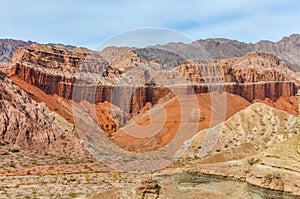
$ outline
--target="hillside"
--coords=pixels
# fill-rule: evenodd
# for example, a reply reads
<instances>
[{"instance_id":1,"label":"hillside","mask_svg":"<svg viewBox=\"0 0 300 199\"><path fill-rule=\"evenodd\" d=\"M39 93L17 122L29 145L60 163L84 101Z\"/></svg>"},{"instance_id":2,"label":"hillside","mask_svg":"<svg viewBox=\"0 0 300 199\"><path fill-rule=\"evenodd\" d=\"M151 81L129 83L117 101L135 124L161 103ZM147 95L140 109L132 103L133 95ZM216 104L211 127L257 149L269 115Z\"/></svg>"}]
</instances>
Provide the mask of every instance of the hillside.
<instances>
[{"instance_id":1,"label":"hillside","mask_svg":"<svg viewBox=\"0 0 300 199\"><path fill-rule=\"evenodd\" d=\"M25 46L29 46L34 43L30 41L26 41L10 39L0 39L0 62L10 62L13 56L13 55L19 47Z\"/></svg>"}]
</instances>

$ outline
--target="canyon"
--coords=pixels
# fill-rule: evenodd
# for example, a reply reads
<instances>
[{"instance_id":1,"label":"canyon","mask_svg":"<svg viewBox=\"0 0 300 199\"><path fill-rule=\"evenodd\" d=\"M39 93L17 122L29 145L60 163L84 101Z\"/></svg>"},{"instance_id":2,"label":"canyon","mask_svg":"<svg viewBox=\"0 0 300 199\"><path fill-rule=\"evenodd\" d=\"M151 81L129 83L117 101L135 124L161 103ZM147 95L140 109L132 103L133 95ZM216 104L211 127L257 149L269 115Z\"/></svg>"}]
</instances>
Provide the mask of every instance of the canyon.
<instances>
[{"instance_id":1,"label":"canyon","mask_svg":"<svg viewBox=\"0 0 300 199\"><path fill-rule=\"evenodd\" d=\"M196 40L197 44L172 43L142 48L116 47L107 47L100 52L58 44L47 44L29 43L12 50L14 54L10 63L1 63L0 82L0 116L0 154L3 159L0 171L0 179L6 186L1 187L0 194L2 198L19 197L26 195L55 198L72 198L81 196L85 198L170 198L174 193L180 198L205 197L214 198L239 196L245 198L256 196L260 198L297 198L299 194L299 129L297 119L299 108L296 96L299 88L299 84L295 70L297 59L294 48L298 41L298 35L293 35L275 43L263 41L253 44L223 39ZM33 191L36 185L44 185L46 190ZM161 149L167 150L167 158L159 156ZM290 56L278 56L281 51L291 52ZM112 148L104 145L106 140L114 144ZM141 154L141 159L135 158L133 154ZM198 51L199 44L204 51ZM123 158L123 151L129 155ZM149 167L153 167L151 172L147 172Z\"/></svg>"},{"instance_id":2,"label":"canyon","mask_svg":"<svg viewBox=\"0 0 300 199\"><path fill-rule=\"evenodd\" d=\"M188 61L166 72L154 72L163 68L163 64L145 60L133 51L127 52L124 59L115 60L111 65L101 57L100 53L78 48L70 50L61 46L36 45L20 48L12 59L11 69L9 76L17 76L21 79L41 89L47 94L53 95L55 94L66 99L72 99L76 101L83 100L82 96L86 96L84 100L94 103L108 101L120 106L122 103L122 99L113 99L113 95L119 96L127 92L131 93L131 102L129 112L135 112L149 102L153 104L157 104L159 99L169 94L172 89L173 84L184 84L179 86L180 92L197 94L215 91L224 92L224 91L242 96L250 102L255 99L262 99L268 98L274 101L283 95L294 96L298 90L293 72L289 69L287 64L272 55L263 53L250 53L238 58L234 58L212 61ZM145 75L141 66L147 65L152 76L148 77L149 80L145 80ZM127 85L122 83L129 83L125 78L132 77L137 78L130 81L139 83L136 85ZM121 84L115 81L121 76ZM93 92L94 96L88 94ZM150 81L153 85L148 85Z\"/></svg>"}]
</instances>

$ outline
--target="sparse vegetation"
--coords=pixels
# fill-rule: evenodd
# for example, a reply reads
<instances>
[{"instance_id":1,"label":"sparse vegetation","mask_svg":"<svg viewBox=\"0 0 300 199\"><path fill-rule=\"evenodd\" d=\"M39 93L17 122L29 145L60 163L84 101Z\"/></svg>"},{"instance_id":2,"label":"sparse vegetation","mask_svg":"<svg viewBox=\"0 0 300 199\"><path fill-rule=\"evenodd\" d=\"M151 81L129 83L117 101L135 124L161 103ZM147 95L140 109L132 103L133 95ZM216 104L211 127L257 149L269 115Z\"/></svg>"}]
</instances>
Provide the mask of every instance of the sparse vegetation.
<instances>
[{"instance_id":1,"label":"sparse vegetation","mask_svg":"<svg viewBox=\"0 0 300 199\"><path fill-rule=\"evenodd\" d=\"M250 164L251 166L259 162L260 160L260 158L255 157L251 157L253 158L247 159L249 165Z\"/></svg>"},{"instance_id":2,"label":"sparse vegetation","mask_svg":"<svg viewBox=\"0 0 300 199\"><path fill-rule=\"evenodd\" d=\"M90 174L88 173L86 173L85 176L84 176L86 181L89 181L90 177Z\"/></svg>"},{"instance_id":3,"label":"sparse vegetation","mask_svg":"<svg viewBox=\"0 0 300 199\"><path fill-rule=\"evenodd\" d=\"M6 156L6 155L10 155L10 153L6 151L4 152L2 152L1 155Z\"/></svg>"},{"instance_id":4,"label":"sparse vegetation","mask_svg":"<svg viewBox=\"0 0 300 199\"><path fill-rule=\"evenodd\" d=\"M78 194L74 192L70 192L68 195L72 198L74 198L78 196Z\"/></svg>"},{"instance_id":5,"label":"sparse vegetation","mask_svg":"<svg viewBox=\"0 0 300 199\"><path fill-rule=\"evenodd\" d=\"M120 175L121 174L117 173L114 172L110 174L111 177L116 179L120 177Z\"/></svg>"},{"instance_id":6,"label":"sparse vegetation","mask_svg":"<svg viewBox=\"0 0 300 199\"><path fill-rule=\"evenodd\" d=\"M17 153L20 152L20 149L15 148L8 150L13 153Z\"/></svg>"}]
</instances>

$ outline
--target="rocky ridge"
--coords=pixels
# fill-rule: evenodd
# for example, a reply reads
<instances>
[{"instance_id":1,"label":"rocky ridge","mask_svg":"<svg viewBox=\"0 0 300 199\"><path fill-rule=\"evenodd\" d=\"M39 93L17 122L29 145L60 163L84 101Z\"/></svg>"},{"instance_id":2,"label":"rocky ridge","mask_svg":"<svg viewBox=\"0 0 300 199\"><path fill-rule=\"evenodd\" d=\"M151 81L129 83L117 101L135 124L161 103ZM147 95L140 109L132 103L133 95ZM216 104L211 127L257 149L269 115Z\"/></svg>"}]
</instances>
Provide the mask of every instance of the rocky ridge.
<instances>
[{"instance_id":1,"label":"rocky ridge","mask_svg":"<svg viewBox=\"0 0 300 199\"><path fill-rule=\"evenodd\" d=\"M13 55L19 47L25 46L29 46L34 43L30 41L28 41L26 42L21 40L7 39L0 39L0 62L10 62L13 56Z\"/></svg>"},{"instance_id":2,"label":"rocky ridge","mask_svg":"<svg viewBox=\"0 0 300 199\"><path fill-rule=\"evenodd\" d=\"M172 85L175 81L180 84L193 83L193 89L195 93L203 93L211 91L207 83L215 80L219 81L221 92L225 91L243 96L247 100L251 101L255 99L264 99L267 97L272 100L276 100L282 95L290 96L295 94L296 87L293 81L293 74L286 65L286 63L271 55L258 53L251 53L239 58L234 58L216 61L189 61L178 67L170 71L161 71L162 64L158 62L150 62L145 60L133 51L127 51L127 54L116 59L111 65L103 59L99 53L90 51L86 49L78 49L70 50L59 46L35 45L19 49L12 61L12 70L10 75L15 75L27 82L39 88L48 94L56 94L67 99L76 98L76 96L86 96L88 101L95 102L112 101L112 95L118 92L122 93L119 87L123 87L124 91L134 94L133 99L137 99L134 95L137 94L140 96L137 101L132 101L132 105L136 105L141 108L148 102L154 104L167 93L169 89L165 85ZM184 92L190 92L186 86L181 86ZM74 87L79 88L74 90L79 93L72 93ZM87 94L89 93L95 93L95 97ZM131 87L135 83L138 87ZM90 86L84 86L89 82ZM146 71L143 67L148 68ZM80 89L82 87L86 89Z\"/></svg>"},{"instance_id":3,"label":"rocky ridge","mask_svg":"<svg viewBox=\"0 0 300 199\"><path fill-rule=\"evenodd\" d=\"M198 40L188 44L180 43L182 42L174 43L175 42L164 45L150 46L145 48L148 52L152 49L159 49L164 50L166 55L171 52L174 54L184 58L186 60L208 60L223 59L235 57L240 57L248 53L253 51L272 54L289 63L289 68L296 72L300 72L300 62L299 58L300 46L300 34L293 34L287 37L283 37L280 41L274 42L269 41L265 40L252 44L253 43L247 43L234 40L219 38L212 39ZM152 52L147 53L153 55L150 57L157 57L162 56L163 50L158 53L154 53L158 50L152 50Z\"/></svg>"},{"instance_id":4,"label":"rocky ridge","mask_svg":"<svg viewBox=\"0 0 300 199\"><path fill-rule=\"evenodd\" d=\"M116 59L120 57L124 54L128 52L129 51L131 51L131 49L127 47L123 47L109 46L111 47L107 47L102 50L101 50L100 54L108 63L112 63Z\"/></svg>"},{"instance_id":5,"label":"rocky ridge","mask_svg":"<svg viewBox=\"0 0 300 199\"><path fill-rule=\"evenodd\" d=\"M272 55L263 53L257 53L253 52L237 58L233 58L211 61L187 61L183 64L173 69L177 71L188 80L196 84L195 87L200 84L206 84L206 86L200 87L194 89L196 93L201 92L205 92L205 87L206 87L207 93L211 84L215 89L222 89L228 92L239 95L250 101L257 99L262 99L269 98L272 100L277 100L281 95L293 96L297 91L296 85L293 83L295 80L294 73L288 68L286 63ZM213 84L219 84L219 87ZM203 90L201 91L197 91L197 89Z\"/></svg>"},{"instance_id":6,"label":"rocky ridge","mask_svg":"<svg viewBox=\"0 0 300 199\"><path fill-rule=\"evenodd\" d=\"M23 91L11 82L4 74L0 72L0 105L1 107L0 112L1 118L0 122L1 144L10 144L17 147L24 148L31 148L41 150L46 148L56 139L56 135L58 131L52 124L51 120L46 114L49 110L44 103L38 103L28 97L27 93Z\"/></svg>"}]
</instances>

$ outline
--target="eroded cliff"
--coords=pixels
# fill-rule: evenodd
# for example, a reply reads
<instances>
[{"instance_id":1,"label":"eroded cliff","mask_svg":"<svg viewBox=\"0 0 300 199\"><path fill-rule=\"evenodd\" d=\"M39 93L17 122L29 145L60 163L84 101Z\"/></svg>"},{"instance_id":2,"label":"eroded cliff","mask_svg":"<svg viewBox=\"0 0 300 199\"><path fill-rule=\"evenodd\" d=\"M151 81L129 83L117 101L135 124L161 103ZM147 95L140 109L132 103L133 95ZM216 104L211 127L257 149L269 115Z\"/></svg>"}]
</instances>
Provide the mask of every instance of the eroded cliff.
<instances>
[{"instance_id":1,"label":"eroded cliff","mask_svg":"<svg viewBox=\"0 0 300 199\"><path fill-rule=\"evenodd\" d=\"M251 53L242 57L213 61L188 61L171 71L164 71L161 64L144 60L133 51L128 51L120 57L115 59L111 65L101 57L100 53L81 48L70 50L62 46L33 45L19 49L12 60L12 70L9 75L16 75L23 80L41 89L48 94L56 94L64 98L76 100L77 95L79 99L85 95L88 101L95 102L113 101L113 94L118 93L127 92L128 89L132 90L131 94L135 94L131 97L132 104L136 104L140 108L144 106L146 102L157 103L158 99L164 97L168 92L164 92L172 84L180 83L182 88L186 92L204 93L212 91L228 92L240 95L249 101L268 98L272 100L277 100L280 96L284 95L288 96L295 95L297 89L294 83L294 76L293 72L289 70L286 63L271 55L262 53ZM195 91L190 91L185 84L192 83ZM78 93L72 93L75 86ZM144 66L148 70L142 71ZM131 85L138 82L137 86ZM123 86L125 91L121 91ZM94 97L91 93L95 93Z\"/></svg>"},{"instance_id":2,"label":"eroded cliff","mask_svg":"<svg viewBox=\"0 0 300 199\"><path fill-rule=\"evenodd\" d=\"M195 93L208 92L212 90L222 90L239 95L250 101L257 99L262 99L269 98L273 101L284 95L293 96L297 93L297 87L294 82L295 80L294 73L288 68L286 63L280 60L274 56L269 54L252 52L241 57L211 61L188 61L174 69L184 76L187 80L196 84L195 89Z\"/></svg>"},{"instance_id":3,"label":"eroded cliff","mask_svg":"<svg viewBox=\"0 0 300 199\"><path fill-rule=\"evenodd\" d=\"M15 85L1 72L0 73L0 142L3 144L9 144L22 148L32 148L41 150L47 148L56 138L56 131L51 121L46 114L47 111L50 112L44 103L38 103L28 97L27 93L23 91Z\"/></svg>"}]
</instances>

